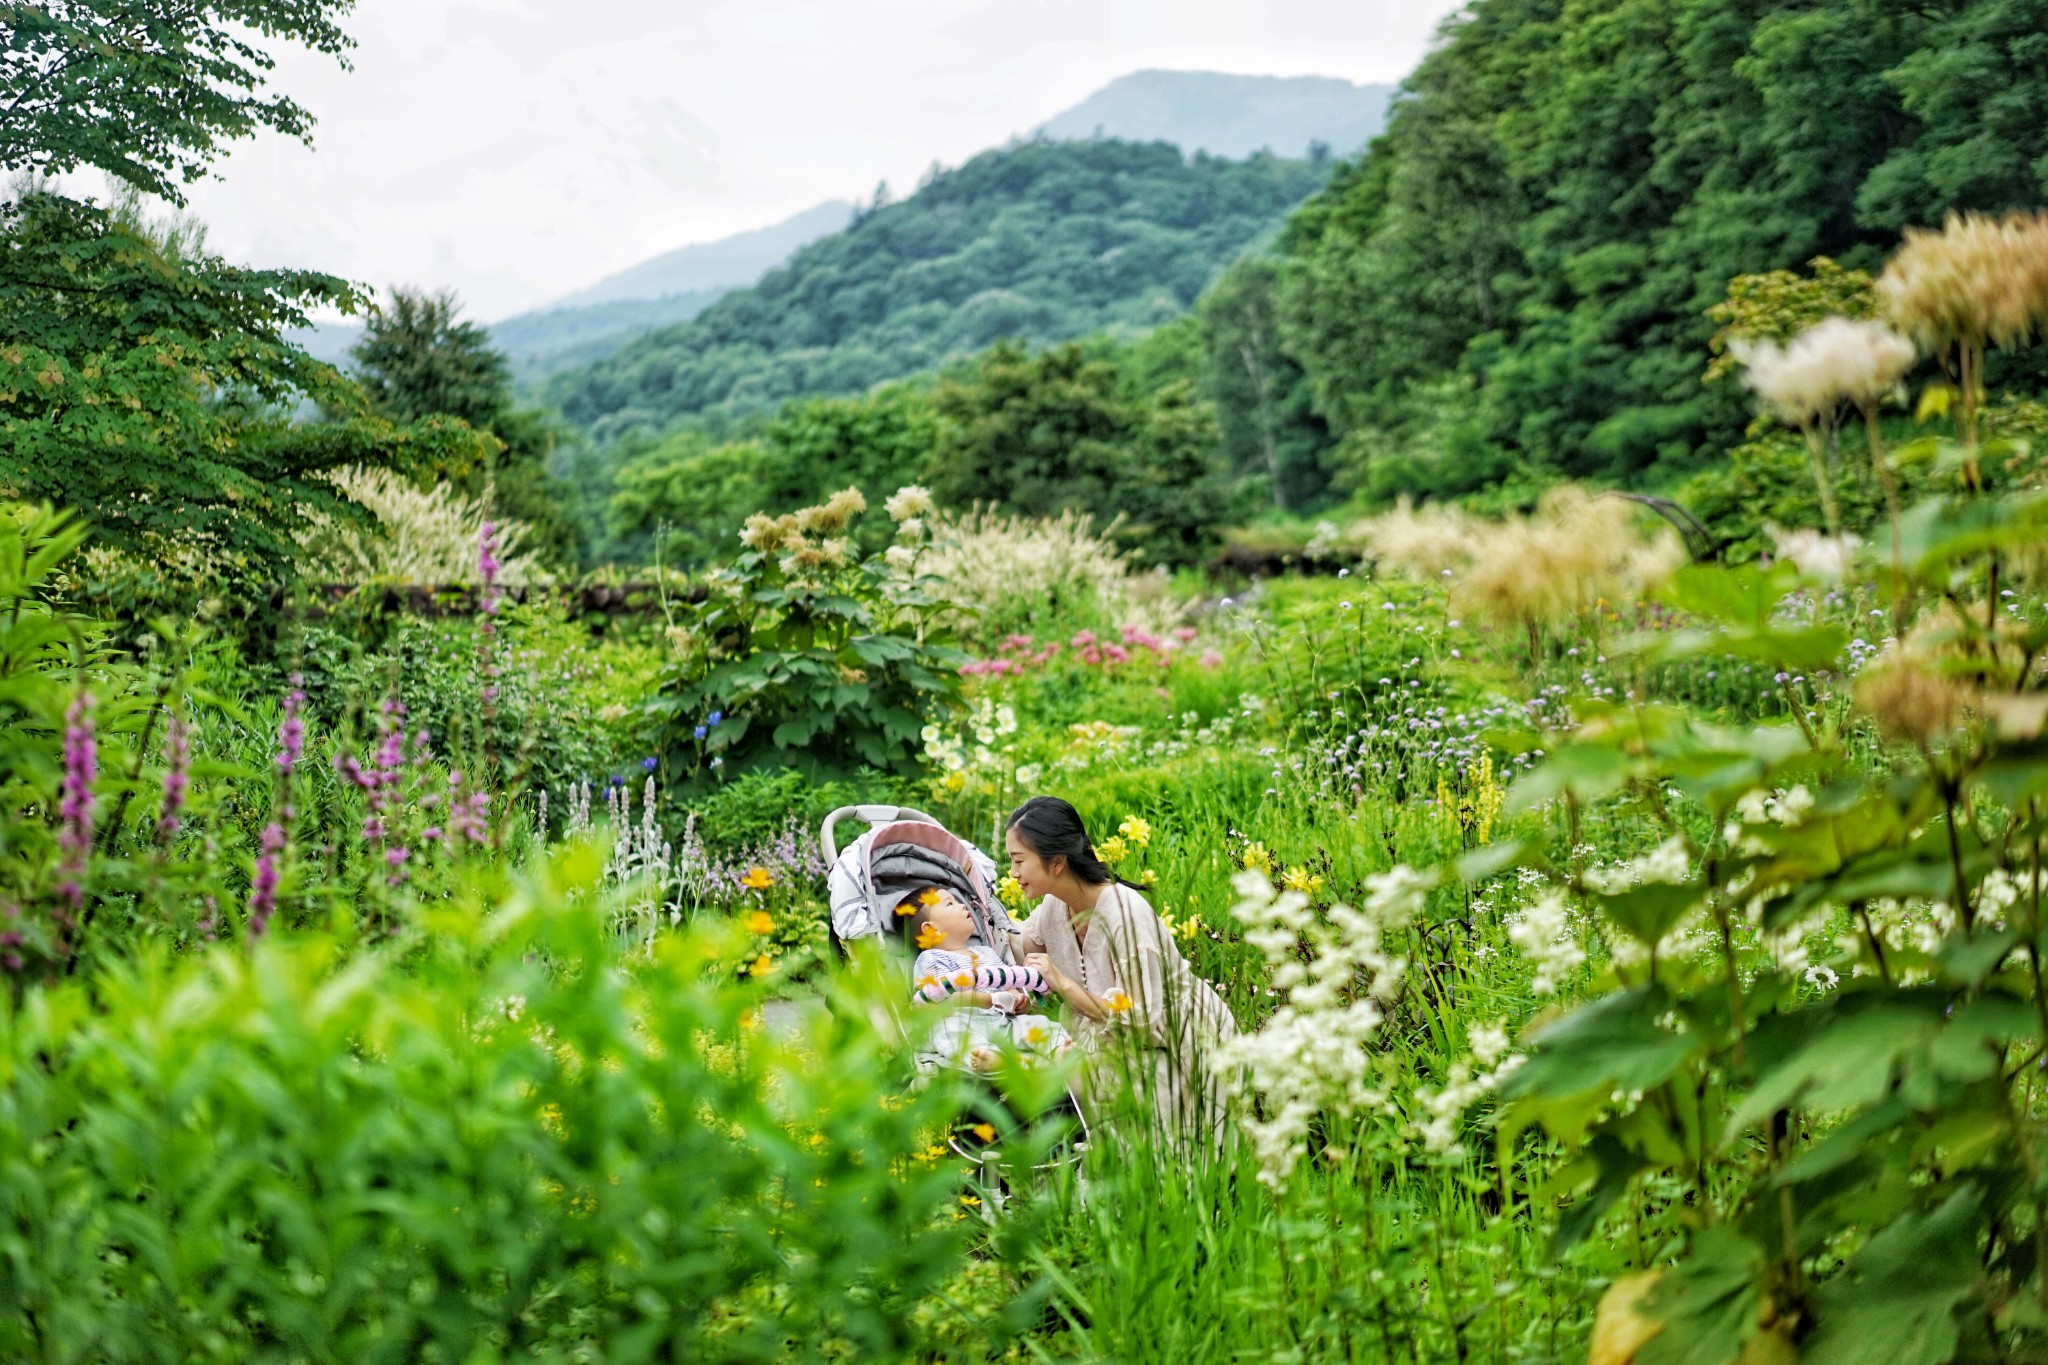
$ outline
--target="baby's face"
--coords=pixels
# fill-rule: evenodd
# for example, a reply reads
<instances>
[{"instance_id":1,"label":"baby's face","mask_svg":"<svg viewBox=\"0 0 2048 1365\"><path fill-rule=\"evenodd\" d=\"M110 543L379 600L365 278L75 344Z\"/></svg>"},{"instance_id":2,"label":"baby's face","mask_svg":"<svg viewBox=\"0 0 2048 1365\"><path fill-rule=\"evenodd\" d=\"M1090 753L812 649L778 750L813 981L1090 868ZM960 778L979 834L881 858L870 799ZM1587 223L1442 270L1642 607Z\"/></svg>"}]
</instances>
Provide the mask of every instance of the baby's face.
<instances>
[{"instance_id":1,"label":"baby's face","mask_svg":"<svg viewBox=\"0 0 2048 1365\"><path fill-rule=\"evenodd\" d=\"M971 911L957 895L948 890L937 890L937 900L930 905L927 912L927 921L945 935L947 943L963 945L972 937L975 927Z\"/></svg>"}]
</instances>

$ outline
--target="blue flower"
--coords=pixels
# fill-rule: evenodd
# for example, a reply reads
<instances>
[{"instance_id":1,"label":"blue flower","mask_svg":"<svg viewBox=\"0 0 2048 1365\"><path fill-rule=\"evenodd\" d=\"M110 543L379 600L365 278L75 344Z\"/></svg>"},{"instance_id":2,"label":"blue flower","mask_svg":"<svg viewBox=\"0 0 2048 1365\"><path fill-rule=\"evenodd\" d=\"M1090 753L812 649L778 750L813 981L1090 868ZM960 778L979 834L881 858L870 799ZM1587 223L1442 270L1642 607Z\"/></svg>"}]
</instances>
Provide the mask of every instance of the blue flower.
<instances>
[{"instance_id":1,"label":"blue flower","mask_svg":"<svg viewBox=\"0 0 2048 1365\"><path fill-rule=\"evenodd\" d=\"M715 710L708 716L708 724L715 727L721 723L724 718L722 710Z\"/></svg>"},{"instance_id":2,"label":"blue flower","mask_svg":"<svg viewBox=\"0 0 2048 1365\"><path fill-rule=\"evenodd\" d=\"M705 740L708 734L708 730L707 726L701 724L696 726L693 733L695 738L700 741Z\"/></svg>"},{"instance_id":3,"label":"blue flower","mask_svg":"<svg viewBox=\"0 0 2048 1365\"><path fill-rule=\"evenodd\" d=\"M653 773L656 769L658 765L658 761L654 756L650 756L643 759L641 766L643 771L649 773Z\"/></svg>"},{"instance_id":4,"label":"blue flower","mask_svg":"<svg viewBox=\"0 0 2048 1365\"><path fill-rule=\"evenodd\" d=\"M620 775L612 775L609 779L609 784L614 787L623 786L625 782L625 778Z\"/></svg>"}]
</instances>

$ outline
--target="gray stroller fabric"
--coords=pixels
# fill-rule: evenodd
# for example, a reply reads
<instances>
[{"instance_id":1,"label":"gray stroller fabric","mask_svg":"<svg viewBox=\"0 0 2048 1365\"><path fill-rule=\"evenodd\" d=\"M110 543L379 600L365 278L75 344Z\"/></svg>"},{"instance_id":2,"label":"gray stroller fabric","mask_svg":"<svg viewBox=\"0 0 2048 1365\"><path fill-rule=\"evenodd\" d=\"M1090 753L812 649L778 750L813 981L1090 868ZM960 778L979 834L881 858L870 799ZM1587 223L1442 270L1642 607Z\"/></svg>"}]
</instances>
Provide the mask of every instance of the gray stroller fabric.
<instances>
[{"instance_id":1,"label":"gray stroller fabric","mask_svg":"<svg viewBox=\"0 0 2048 1365\"><path fill-rule=\"evenodd\" d=\"M1008 962L1013 923L995 894L995 867L985 854L936 825L905 821L874 827L840 853L828 878L834 930L843 941L898 934L905 918L894 913L910 895L934 885L950 888L968 905L977 925L977 939Z\"/></svg>"}]
</instances>

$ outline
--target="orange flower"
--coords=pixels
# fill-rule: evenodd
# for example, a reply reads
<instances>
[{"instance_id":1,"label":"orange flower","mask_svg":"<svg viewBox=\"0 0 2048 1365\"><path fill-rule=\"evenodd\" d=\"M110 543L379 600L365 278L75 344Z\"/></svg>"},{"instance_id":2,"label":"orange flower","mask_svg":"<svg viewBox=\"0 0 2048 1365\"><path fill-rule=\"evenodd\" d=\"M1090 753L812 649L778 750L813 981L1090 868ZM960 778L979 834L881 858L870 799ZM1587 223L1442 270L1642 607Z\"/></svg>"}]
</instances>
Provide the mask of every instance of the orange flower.
<instances>
[{"instance_id":1,"label":"orange flower","mask_svg":"<svg viewBox=\"0 0 2048 1365\"><path fill-rule=\"evenodd\" d=\"M1131 1010L1133 1003L1130 997L1123 991L1119 989L1111 992L1104 1000L1105 1005L1114 1014L1121 1015Z\"/></svg>"},{"instance_id":2,"label":"orange flower","mask_svg":"<svg viewBox=\"0 0 2048 1365\"><path fill-rule=\"evenodd\" d=\"M941 893L936 887L928 887L918 895L917 900L919 904L928 907L938 904L942 897Z\"/></svg>"},{"instance_id":3,"label":"orange flower","mask_svg":"<svg viewBox=\"0 0 2048 1365\"><path fill-rule=\"evenodd\" d=\"M906 898L895 907L895 914L900 917L908 917L916 913L916 906L912 899Z\"/></svg>"},{"instance_id":4,"label":"orange flower","mask_svg":"<svg viewBox=\"0 0 2048 1365\"><path fill-rule=\"evenodd\" d=\"M996 1129L988 1123L980 1123L973 1126L971 1130L982 1142L993 1142L997 1135Z\"/></svg>"},{"instance_id":5,"label":"orange flower","mask_svg":"<svg viewBox=\"0 0 2048 1365\"><path fill-rule=\"evenodd\" d=\"M963 972L956 975L953 979L954 987L961 989L968 989L972 987L974 982L973 973Z\"/></svg>"},{"instance_id":6,"label":"orange flower","mask_svg":"<svg viewBox=\"0 0 2048 1365\"><path fill-rule=\"evenodd\" d=\"M775 965L770 955L763 953L750 965L749 974L755 977L765 977L773 972Z\"/></svg>"},{"instance_id":7,"label":"orange flower","mask_svg":"<svg viewBox=\"0 0 2048 1365\"><path fill-rule=\"evenodd\" d=\"M765 890L774 884L774 876L765 866L755 865L741 879L742 886L756 890Z\"/></svg>"},{"instance_id":8,"label":"orange flower","mask_svg":"<svg viewBox=\"0 0 2048 1365\"><path fill-rule=\"evenodd\" d=\"M759 935L771 932L775 926L774 917L767 912L757 909L746 916L744 922L749 932Z\"/></svg>"},{"instance_id":9,"label":"orange flower","mask_svg":"<svg viewBox=\"0 0 2048 1365\"><path fill-rule=\"evenodd\" d=\"M917 936L916 946L922 950L934 949L942 944L944 940L944 934L935 925L928 923L922 927Z\"/></svg>"}]
</instances>

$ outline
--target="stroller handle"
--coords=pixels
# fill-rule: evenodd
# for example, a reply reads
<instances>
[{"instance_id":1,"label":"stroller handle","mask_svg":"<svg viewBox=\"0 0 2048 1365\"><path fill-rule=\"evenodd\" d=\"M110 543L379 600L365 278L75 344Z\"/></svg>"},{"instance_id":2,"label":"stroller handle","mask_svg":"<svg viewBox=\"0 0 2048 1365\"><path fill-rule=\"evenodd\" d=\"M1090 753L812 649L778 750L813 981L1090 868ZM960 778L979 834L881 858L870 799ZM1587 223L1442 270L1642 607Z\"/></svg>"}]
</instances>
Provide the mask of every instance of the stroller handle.
<instances>
[{"instance_id":1,"label":"stroller handle","mask_svg":"<svg viewBox=\"0 0 2048 1365\"><path fill-rule=\"evenodd\" d=\"M871 826L904 821L911 821L943 827L937 819L914 808L880 804L866 804L840 807L826 816L822 822L820 837L824 858L828 864L836 862L839 850L834 840L834 828L842 817L850 816Z\"/></svg>"}]
</instances>

